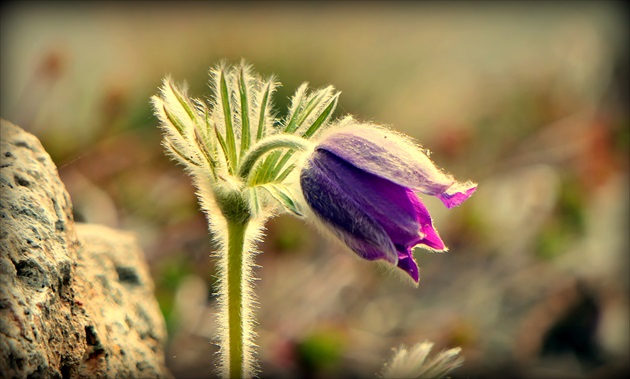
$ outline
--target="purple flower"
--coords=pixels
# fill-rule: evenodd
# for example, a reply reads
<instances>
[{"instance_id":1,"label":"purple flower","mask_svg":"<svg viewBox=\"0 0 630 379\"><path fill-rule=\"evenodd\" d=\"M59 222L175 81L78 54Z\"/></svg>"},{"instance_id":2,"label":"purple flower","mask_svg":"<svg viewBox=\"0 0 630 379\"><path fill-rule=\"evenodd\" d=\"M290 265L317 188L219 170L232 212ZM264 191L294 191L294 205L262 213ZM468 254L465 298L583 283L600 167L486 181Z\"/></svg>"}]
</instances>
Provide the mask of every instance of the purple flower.
<instances>
[{"instance_id":1,"label":"purple flower","mask_svg":"<svg viewBox=\"0 0 630 379\"><path fill-rule=\"evenodd\" d=\"M410 275L415 282L419 282L419 268L412 255L413 246L422 245L436 251L448 250L434 227L430 214L420 199L416 196L415 191L436 196L449 208L459 205L475 191L477 185L471 182L460 183L438 169L422 151L405 137L377 127L353 124L335 130L328 134L318 143L301 172L300 183L305 200L315 215L352 250L361 257L368 260L384 260L396 265Z\"/></svg>"}]
</instances>

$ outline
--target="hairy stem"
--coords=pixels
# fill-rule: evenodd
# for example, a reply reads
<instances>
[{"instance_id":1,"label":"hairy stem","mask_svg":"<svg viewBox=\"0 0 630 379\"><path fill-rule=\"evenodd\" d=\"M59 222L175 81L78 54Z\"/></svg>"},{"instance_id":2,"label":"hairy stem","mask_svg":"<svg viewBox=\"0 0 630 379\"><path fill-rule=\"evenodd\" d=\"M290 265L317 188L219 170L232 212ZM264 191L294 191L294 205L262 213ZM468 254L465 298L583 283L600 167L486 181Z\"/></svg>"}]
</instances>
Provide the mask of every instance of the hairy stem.
<instances>
[{"instance_id":1,"label":"hairy stem","mask_svg":"<svg viewBox=\"0 0 630 379\"><path fill-rule=\"evenodd\" d=\"M244 354L244 310L243 269L245 234L248 224L248 222L241 223L228 221L228 253L227 276L227 285L228 293L227 295L228 329L229 362L229 378L243 378Z\"/></svg>"}]
</instances>

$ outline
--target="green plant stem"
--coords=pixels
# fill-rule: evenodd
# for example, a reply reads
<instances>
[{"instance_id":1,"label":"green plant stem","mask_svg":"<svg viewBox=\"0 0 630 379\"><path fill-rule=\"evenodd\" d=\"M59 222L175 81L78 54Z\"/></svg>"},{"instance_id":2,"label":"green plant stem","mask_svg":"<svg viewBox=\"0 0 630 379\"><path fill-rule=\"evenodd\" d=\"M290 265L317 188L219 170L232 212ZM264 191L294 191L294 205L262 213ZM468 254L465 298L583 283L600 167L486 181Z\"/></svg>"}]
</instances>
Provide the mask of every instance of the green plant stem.
<instances>
[{"instance_id":1,"label":"green plant stem","mask_svg":"<svg viewBox=\"0 0 630 379\"><path fill-rule=\"evenodd\" d=\"M248 221L240 223L228 221L228 257L227 278L228 290L227 301L229 336L229 378L242 378L243 374L244 356L243 346L244 342L243 308L243 269L245 233L248 225Z\"/></svg>"}]
</instances>

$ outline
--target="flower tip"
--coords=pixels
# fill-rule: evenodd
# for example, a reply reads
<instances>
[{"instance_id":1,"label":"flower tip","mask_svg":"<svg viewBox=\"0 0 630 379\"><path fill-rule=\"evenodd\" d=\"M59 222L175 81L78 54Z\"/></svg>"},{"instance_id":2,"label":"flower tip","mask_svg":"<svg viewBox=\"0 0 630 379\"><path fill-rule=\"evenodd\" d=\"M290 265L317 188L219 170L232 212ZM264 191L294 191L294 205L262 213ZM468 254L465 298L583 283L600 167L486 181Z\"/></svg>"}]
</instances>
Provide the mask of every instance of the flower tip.
<instances>
[{"instance_id":1,"label":"flower tip","mask_svg":"<svg viewBox=\"0 0 630 379\"><path fill-rule=\"evenodd\" d=\"M439 252L443 252L448 250L443 241L439 235L437 231L432 224L426 224L421 227L420 232L423 236L423 237L418 243L423 245L435 251Z\"/></svg>"},{"instance_id":2,"label":"flower tip","mask_svg":"<svg viewBox=\"0 0 630 379\"><path fill-rule=\"evenodd\" d=\"M438 194L437 196L443 203L448 209L458 206L470 197L475 192L477 188L477 183L467 182L465 183L457 183L452 186L442 194Z\"/></svg>"},{"instance_id":3,"label":"flower tip","mask_svg":"<svg viewBox=\"0 0 630 379\"><path fill-rule=\"evenodd\" d=\"M406 257L404 258L399 258L397 265L397 267L403 270L409 275L416 285L419 283L419 269L417 264L412 257Z\"/></svg>"}]
</instances>

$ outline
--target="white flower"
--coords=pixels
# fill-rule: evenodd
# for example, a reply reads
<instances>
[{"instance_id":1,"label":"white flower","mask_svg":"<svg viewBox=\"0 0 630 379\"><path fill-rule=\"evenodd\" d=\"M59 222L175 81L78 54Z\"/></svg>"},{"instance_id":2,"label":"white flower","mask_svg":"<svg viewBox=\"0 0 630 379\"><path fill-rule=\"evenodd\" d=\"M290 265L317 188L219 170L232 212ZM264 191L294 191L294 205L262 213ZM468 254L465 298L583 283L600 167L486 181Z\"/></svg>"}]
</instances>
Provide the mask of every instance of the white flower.
<instances>
[{"instance_id":1,"label":"white flower","mask_svg":"<svg viewBox=\"0 0 630 379\"><path fill-rule=\"evenodd\" d=\"M454 369L462 365L464 359L458 355L462 348L454 348L440 352L439 354L428 356L434 344L428 341L414 345L409 349L403 346L396 350L391 360L385 365L381 374L382 378L441 378Z\"/></svg>"}]
</instances>

